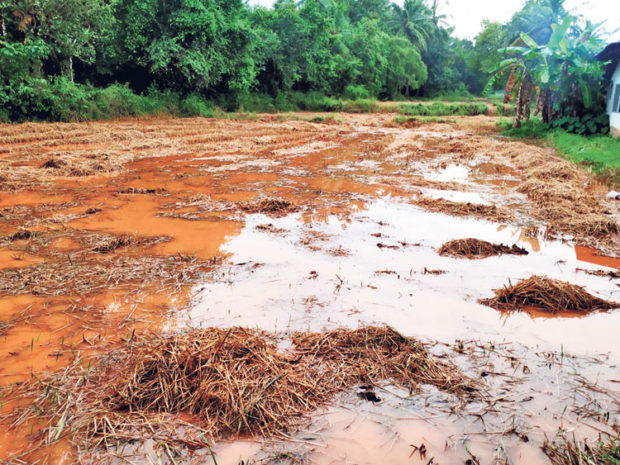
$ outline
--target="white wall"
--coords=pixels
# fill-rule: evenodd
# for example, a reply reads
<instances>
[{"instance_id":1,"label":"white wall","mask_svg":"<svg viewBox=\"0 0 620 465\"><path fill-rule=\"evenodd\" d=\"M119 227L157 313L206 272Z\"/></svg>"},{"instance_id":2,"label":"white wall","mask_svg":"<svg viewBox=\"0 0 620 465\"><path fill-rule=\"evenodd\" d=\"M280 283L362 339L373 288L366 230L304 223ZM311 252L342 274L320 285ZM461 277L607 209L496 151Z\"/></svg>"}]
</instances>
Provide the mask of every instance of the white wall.
<instances>
[{"instance_id":1,"label":"white wall","mask_svg":"<svg viewBox=\"0 0 620 465\"><path fill-rule=\"evenodd\" d=\"M616 137L620 137L620 112L618 112L618 108L614 108L615 112L611 112L612 108L613 100L615 100L615 96L611 91L607 104L607 111L610 116L610 131L611 135ZM612 88L615 92L616 86L620 84L620 64L619 62L612 77Z\"/></svg>"}]
</instances>

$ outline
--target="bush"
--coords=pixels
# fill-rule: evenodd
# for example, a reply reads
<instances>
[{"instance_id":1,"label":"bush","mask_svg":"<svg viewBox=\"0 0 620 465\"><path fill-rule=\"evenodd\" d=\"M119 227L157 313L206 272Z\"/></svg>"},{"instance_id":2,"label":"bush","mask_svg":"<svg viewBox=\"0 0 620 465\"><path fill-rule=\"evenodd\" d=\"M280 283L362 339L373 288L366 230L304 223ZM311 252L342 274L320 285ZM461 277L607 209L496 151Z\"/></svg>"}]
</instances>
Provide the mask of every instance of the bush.
<instances>
[{"instance_id":1,"label":"bush","mask_svg":"<svg viewBox=\"0 0 620 465\"><path fill-rule=\"evenodd\" d=\"M345 101L342 105L341 111L353 113L363 113L376 112L379 108L375 100L371 99L357 99L359 100Z\"/></svg>"},{"instance_id":2,"label":"bush","mask_svg":"<svg viewBox=\"0 0 620 465\"><path fill-rule=\"evenodd\" d=\"M37 120L70 121L86 120L95 117L97 112L92 100L94 89L89 86L75 84L63 78L59 77L51 80L29 78L18 82L12 82L9 86L5 86L1 100L4 101L3 112L8 119L12 121Z\"/></svg>"},{"instance_id":3,"label":"bush","mask_svg":"<svg viewBox=\"0 0 620 465\"><path fill-rule=\"evenodd\" d=\"M464 83L460 82L453 91L445 92L441 92L434 95L431 97L435 100L438 100L450 102L469 101L475 98L467 89Z\"/></svg>"},{"instance_id":4,"label":"bush","mask_svg":"<svg viewBox=\"0 0 620 465\"><path fill-rule=\"evenodd\" d=\"M214 117L215 113L214 105L210 102L208 102L198 95L193 94L181 101L180 109L183 116L198 116L210 118Z\"/></svg>"},{"instance_id":5,"label":"bush","mask_svg":"<svg viewBox=\"0 0 620 465\"><path fill-rule=\"evenodd\" d=\"M277 110L286 112L293 111L296 109L292 101L291 102L291 97L290 93L282 92L276 96L274 103Z\"/></svg>"},{"instance_id":6,"label":"bush","mask_svg":"<svg viewBox=\"0 0 620 465\"><path fill-rule=\"evenodd\" d=\"M291 101L296 109L308 111L324 111L329 112L338 111L341 109L342 105L341 101L332 97L328 97L321 93L317 92L311 92L305 93L299 92L291 93Z\"/></svg>"},{"instance_id":7,"label":"bush","mask_svg":"<svg viewBox=\"0 0 620 465\"><path fill-rule=\"evenodd\" d=\"M361 85L354 85L350 84L345 87L343 94L345 98L352 100L367 99L370 97L370 93L365 86Z\"/></svg>"},{"instance_id":8,"label":"bush","mask_svg":"<svg viewBox=\"0 0 620 465\"><path fill-rule=\"evenodd\" d=\"M515 109L513 105L496 104L495 107L495 111L498 116L514 116L515 114Z\"/></svg>"},{"instance_id":9,"label":"bush","mask_svg":"<svg viewBox=\"0 0 620 465\"><path fill-rule=\"evenodd\" d=\"M277 111L273 98L264 94L241 94L238 98L238 107L233 109L237 111L246 112L273 113Z\"/></svg>"},{"instance_id":10,"label":"bush","mask_svg":"<svg viewBox=\"0 0 620 465\"><path fill-rule=\"evenodd\" d=\"M609 130L609 118L604 112L597 115L588 113L580 116L564 116L558 119L551 121L549 125L552 128L561 128L571 133L582 135L603 134L607 134Z\"/></svg>"},{"instance_id":11,"label":"bush","mask_svg":"<svg viewBox=\"0 0 620 465\"><path fill-rule=\"evenodd\" d=\"M93 98L98 110L97 119L108 119L135 116L147 114L159 113L161 106L154 97L144 97L134 94L127 85L114 84L106 88L98 91Z\"/></svg>"}]
</instances>

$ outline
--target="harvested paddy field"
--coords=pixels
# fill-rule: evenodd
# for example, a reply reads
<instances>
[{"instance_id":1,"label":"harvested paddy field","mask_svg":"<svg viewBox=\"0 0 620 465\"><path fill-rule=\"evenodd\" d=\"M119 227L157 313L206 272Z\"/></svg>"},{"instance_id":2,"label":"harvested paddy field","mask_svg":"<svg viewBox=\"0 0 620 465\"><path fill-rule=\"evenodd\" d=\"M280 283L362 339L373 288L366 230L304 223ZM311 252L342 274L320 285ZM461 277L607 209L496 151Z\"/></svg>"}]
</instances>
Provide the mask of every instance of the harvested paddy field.
<instances>
[{"instance_id":1,"label":"harvested paddy field","mask_svg":"<svg viewBox=\"0 0 620 465\"><path fill-rule=\"evenodd\" d=\"M494 116L456 117L445 123L398 124L389 114L339 114L325 121L312 114L260 115L255 119L151 119L72 124L0 125L0 459L1 463L266 464L562 464L562 457L578 454L599 458L614 452L619 430L620 241L617 202L605 199L606 187L547 148L498 136Z\"/></svg>"}]
</instances>

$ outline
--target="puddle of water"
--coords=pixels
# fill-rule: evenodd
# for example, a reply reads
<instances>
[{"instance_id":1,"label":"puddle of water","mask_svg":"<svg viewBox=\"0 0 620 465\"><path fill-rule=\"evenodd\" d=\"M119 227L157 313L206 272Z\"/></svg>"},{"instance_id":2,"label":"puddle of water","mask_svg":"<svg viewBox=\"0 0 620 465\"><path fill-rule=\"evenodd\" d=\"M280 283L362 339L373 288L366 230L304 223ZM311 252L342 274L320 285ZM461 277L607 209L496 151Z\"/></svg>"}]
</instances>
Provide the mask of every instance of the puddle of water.
<instances>
[{"instance_id":1,"label":"puddle of water","mask_svg":"<svg viewBox=\"0 0 620 465\"><path fill-rule=\"evenodd\" d=\"M132 199L115 209L106 209L98 214L73 221L69 224L74 228L96 230L114 233L127 234L136 234L148 232L149 236L163 236L172 237L171 241L156 245L152 250L153 253L166 255L187 254L201 258L210 259L218 254L221 245L227 241L229 237L238 233L241 228L241 223L234 221L218 221L196 222L188 228L187 220L181 219L157 216L158 211L165 200L156 199L148 195L131 195Z\"/></svg>"},{"instance_id":2,"label":"puddle of water","mask_svg":"<svg viewBox=\"0 0 620 465\"><path fill-rule=\"evenodd\" d=\"M44 262L42 258L24 252L13 250L0 250L0 269L17 268L22 268L30 266L39 263Z\"/></svg>"},{"instance_id":3,"label":"puddle of water","mask_svg":"<svg viewBox=\"0 0 620 465\"><path fill-rule=\"evenodd\" d=\"M356 327L362 324L381 323L391 325L406 335L449 342L473 337L496 341L510 341L579 354L609 352L616 358L620 353L620 347L609 346L620 320L620 312L598 313L582 318L532 318L525 312L506 315L477 303L477 298L492 296L492 289L531 275L533 270L539 274L585 286L591 292L609 300L618 300L618 294L607 279L576 272L575 268L589 266L575 258L574 248L567 244L539 239L535 247L523 239L521 230L509 227L499 228L496 224L426 212L408 204L386 199L367 203L366 210L351 215L347 222L330 215L325 223L305 227L298 214L277 220L259 215L247 216L244 229L224 246L233 263L248 263L225 268L217 281L203 285L189 316L189 325L224 326L237 325L261 328L270 331L295 330L320 330L339 326ZM531 252L527 257L505 256L474 260L440 257L436 251L447 240L468 237L508 244L517 243ZM275 235L254 228L266 222L288 231L287 235ZM306 248L299 243L308 231L328 240L315 240ZM334 256L329 252L340 248L346 251L346 256ZM425 274L425 270L446 270L443 275Z\"/></svg>"},{"instance_id":4,"label":"puddle of water","mask_svg":"<svg viewBox=\"0 0 620 465\"><path fill-rule=\"evenodd\" d=\"M610 268L615 269L620 269L620 258L609 257L602 255L595 249L589 247L581 246L575 246L575 253L577 260Z\"/></svg>"},{"instance_id":5,"label":"puddle of water","mask_svg":"<svg viewBox=\"0 0 620 465\"><path fill-rule=\"evenodd\" d=\"M468 167L464 165L451 163L444 168L442 168L437 171L432 172L427 175L427 179L444 182L464 182L468 180L470 173L470 171Z\"/></svg>"},{"instance_id":6,"label":"puddle of water","mask_svg":"<svg viewBox=\"0 0 620 465\"><path fill-rule=\"evenodd\" d=\"M473 192L449 190L445 190L426 188L421 188L422 193L426 196L435 199L443 199L455 202L461 202L485 205L490 205L494 203L491 197L480 192Z\"/></svg>"},{"instance_id":7,"label":"puddle of water","mask_svg":"<svg viewBox=\"0 0 620 465\"><path fill-rule=\"evenodd\" d=\"M44 204L61 204L65 202L69 202L73 200L72 196L61 194L55 194L36 192L33 191L29 192L20 192L16 194L0 195L0 207L5 207L19 205L28 205L28 206Z\"/></svg>"}]
</instances>

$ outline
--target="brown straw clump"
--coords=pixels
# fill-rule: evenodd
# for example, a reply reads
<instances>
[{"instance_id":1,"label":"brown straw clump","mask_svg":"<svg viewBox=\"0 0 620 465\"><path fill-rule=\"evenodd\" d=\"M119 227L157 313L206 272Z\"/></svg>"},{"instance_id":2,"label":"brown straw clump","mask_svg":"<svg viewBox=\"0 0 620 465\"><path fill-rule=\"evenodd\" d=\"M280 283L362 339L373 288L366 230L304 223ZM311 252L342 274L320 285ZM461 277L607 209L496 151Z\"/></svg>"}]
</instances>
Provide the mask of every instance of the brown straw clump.
<instances>
[{"instance_id":1,"label":"brown straw clump","mask_svg":"<svg viewBox=\"0 0 620 465\"><path fill-rule=\"evenodd\" d=\"M473 238L468 238L449 241L443 244L439 250L439 256L466 257L471 259L480 258L484 258L492 256L505 254L516 255L526 255L529 253L524 249L515 244L512 246L507 246L503 244L497 244Z\"/></svg>"},{"instance_id":2,"label":"brown straw clump","mask_svg":"<svg viewBox=\"0 0 620 465\"><path fill-rule=\"evenodd\" d=\"M261 213L273 216L283 216L294 212L299 211L299 207L296 205L286 200L280 199L264 199L254 202L244 202L239 205L241 210L247 213Z\"/></svg>"},{"instance_id":3,"label":"brown straw clump","mask_svg":"<svg viewBox=\"0 0 620 465\"><path fill-rule=\"evenodd\" d=\"M325 363L333 381L345 387L360 383L370 383L375 384L385 379L389 379L404 387L415 389L421 384L431 384L445 391L461 395L475 390L469 380L453 367L432 358L424 346L418 342L404 337L389 327L366 327L356 330L339 329L323 333L299 333L294 336L294 343L303 356L308 357L315 363Z\"/></svg>"},{"instance_id":4,"label":"brown straw clump","mask_svg":"<svg viewBox=\"0 0 620 465\"><path fill-rule=\"evenodd\" d=\"M198 414L207 429L220 435L260 433L266 434L284 430L289 422L303 413L316 408L331 392L331 387L320 385L320 377L311 367L281 353L260 334L240 328L226 330L212 328L178 335L150 342L138 348L112 389L113 393L105 403L113 410L136 412L149 411Z\"/></svg>"},{"instance_id":5,"label":"brown straw clump","mask_svg":"<svg viewBox=\"0 0 620 465\"><path fill-rule=\"evenodd\" d=\"M356 331L338 330L325 333L298 333L292 336L296 351L284 354L262 334L241 328L199 330L153 341L137 349L112 389L113 393L105 403L116 411L153 411L171 413L189 413L198 415L210 431L216 432L217 436L245 434L271 434L283 432L297 419L328 401L334 394L348 389L359 383L376 383L390 379L407 388L414 389L420 384L432 384L446 391L458 394L474 391L469 382L453 367L434 360L421 344L405 338L390 328L368 327Z\"/></svg>"},{"instance_id":6,"label":"brown straw clump","mask_svg":"<svg viewBox=\"0 0 620 465\"><path fill-rule=\"evenodd\" d=\"M366 384L391 380L399 386L415 391L421 384L430 384L460 397L468 396L476 390L472 381L451 364L436 360L421 343L404 337L388 327L367 327L356 330L337 330L324 333L297 333L292 336L294 346L287 352L280 351L272 336L258 331L234 327L229 329L207 328L172 335L125 342L124 347L100 359L98 372L94 374L77 364L62 374L54 373L14 388L14 394L33 399L37 409L25 406L10 413L14 425L19 425L33 418L48 418L48 426L39 433L44 445L57 435L60 423L64 432L70 433L79 449L93 451L100 447L113 453L123 444L165 437L165 441L199 447L204 438L236 437L241 434L280 435L301 426L309 414L332 399L336 394L349 390L359 383ZM188 427L195 432L187 436Z\"/></svg>"},{"instance_id":7,"label":"brown straw clump","mask_svg":"<svg viewBox=\"0 0 620 465\"><path fill-rule=\"evenodd\" d=\"M533 276L514 285L510 284L502 288L494 290L496 297L478 300L479 302L499 310L519 310L525 307L535 307L553 313L560 311L585 312L600 310L607 310L619 307L618 303L610 302L591 295L580 286L545 277Z\"/></svg>"},{"instance_id":8,"label":"brown straw clump","mask_svg":"<svg viewBox=\"0 0 620 465\"><path fill-rule=\"evenodd\" d=\"M437 199L422 197L413 202L428 211L443 213L455 216L471 216L478 217L497 222L506 222L512 220L512 214L507 209L493 205L475 204L467 202L455 202L439 198Z\"/></svg>"}]
</instances>

